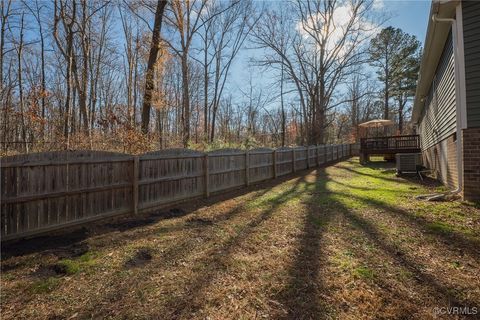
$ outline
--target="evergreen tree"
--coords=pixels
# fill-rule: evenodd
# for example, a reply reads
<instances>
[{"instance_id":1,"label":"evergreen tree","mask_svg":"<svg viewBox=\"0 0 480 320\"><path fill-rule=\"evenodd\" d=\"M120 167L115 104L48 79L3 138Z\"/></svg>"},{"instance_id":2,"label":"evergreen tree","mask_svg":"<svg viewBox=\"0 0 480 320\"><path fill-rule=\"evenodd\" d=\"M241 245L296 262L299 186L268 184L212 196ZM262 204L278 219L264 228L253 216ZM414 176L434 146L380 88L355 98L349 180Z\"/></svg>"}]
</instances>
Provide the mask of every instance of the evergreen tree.
<instances>
[{"instance_id":1,"label":"evergreen tree","mask_svg":"<svg viewBox=\"0 0 480 320\"><path fill-rule=\"evenodd\" d=\"M385 120L391 118L390 101L391 97L398 103L398 107L399 131L403 131L403 126L406 104L409 99L414 94L416 81L418 76L419 62L420 43L415 36L404 33L401 29L392 27L387 27L380 32L376 37L371 40L369 52L370 56L371 65L377 68L378 79L383 85L383 107L384 109L383 116Z\"/></svg>"}]
</instances>

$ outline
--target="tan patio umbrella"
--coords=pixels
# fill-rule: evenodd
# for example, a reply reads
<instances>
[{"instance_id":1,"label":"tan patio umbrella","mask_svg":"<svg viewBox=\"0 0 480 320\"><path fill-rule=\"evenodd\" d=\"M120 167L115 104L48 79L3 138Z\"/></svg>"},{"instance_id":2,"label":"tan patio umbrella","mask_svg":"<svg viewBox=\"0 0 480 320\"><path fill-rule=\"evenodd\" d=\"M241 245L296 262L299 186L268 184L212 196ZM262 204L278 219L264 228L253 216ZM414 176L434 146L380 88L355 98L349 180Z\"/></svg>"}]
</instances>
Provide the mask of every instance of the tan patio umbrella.
<instances>
[{"instance_id":1,"label":"tan patio umbrella","mask_svg":"<svg viewBox=\"0 0 480 320\"><path fill-rule=\"evenodd\" d=\"M368 128L377 128L376 132L378 137L378 128L383 127L389 126L394 124L395 123L391 120L385 119L374 119L360 124L358 125L359 127Z\"/></svg>"},{"instance_id":2,"label":"tan patio umbrella","mask_svg":"<svg viewBox=\"0 0 480 320\"><path fill-rule=\"evenodd\" d=\"M376 128L386 126L393 125L393 121L392 120L380 119L374 119L376 120L372 120L359 124L360 127L371 128Z\"/></svg>"}]
</instances>

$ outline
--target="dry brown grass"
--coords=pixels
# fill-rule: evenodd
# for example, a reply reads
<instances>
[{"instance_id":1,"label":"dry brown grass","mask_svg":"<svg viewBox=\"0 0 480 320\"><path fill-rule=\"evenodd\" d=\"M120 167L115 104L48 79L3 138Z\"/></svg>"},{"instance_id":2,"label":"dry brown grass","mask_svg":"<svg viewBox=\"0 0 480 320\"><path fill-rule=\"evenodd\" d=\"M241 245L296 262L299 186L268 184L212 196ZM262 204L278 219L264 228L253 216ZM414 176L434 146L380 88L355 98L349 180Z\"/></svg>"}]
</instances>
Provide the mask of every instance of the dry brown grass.
<instances>
[{"instance_id":1,"label":"dry brown grass","mask_svg":"<svg viewBox=\"0 0 480 320\"><path fill-rule=\"evenodd\" d=\"M472 204L458 202L426 203L413 200L414 195L431 191L429 187L396 177L387 168L380 166L360 167L356 161L350 161L285 179L278 185L270 183L203 201L183 205L179 211L94 225L88 228L65 235L10 245L3 248L1 310L3 319L106 318L175 319L237 319L270 318L314 319L325 318L351 319L366 318L425 319L434 318L433 309L450 305L480 307L480 234L480 210Z\"/></svg>"}]
</instances>

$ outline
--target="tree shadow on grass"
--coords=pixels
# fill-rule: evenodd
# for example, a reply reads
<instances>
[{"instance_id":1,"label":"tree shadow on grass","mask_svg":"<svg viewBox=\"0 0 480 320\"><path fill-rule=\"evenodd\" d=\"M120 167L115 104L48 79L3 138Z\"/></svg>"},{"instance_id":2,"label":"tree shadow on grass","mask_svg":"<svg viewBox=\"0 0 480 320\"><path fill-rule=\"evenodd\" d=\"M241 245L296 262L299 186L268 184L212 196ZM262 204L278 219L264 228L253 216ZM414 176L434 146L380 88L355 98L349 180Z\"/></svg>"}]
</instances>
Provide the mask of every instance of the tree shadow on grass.
<instances>
[{"instance_id":1,"label":"tree shadow on grass","mask_svg":"<svg viewBox=\"0 0 480 320\"><path fill-rule=\"evenodd\" d=\"M91 223L87 225L66 228L63 230L55 231L50 235L41 235L28 238L4 242L1 243L1 255L2 261L9 258L47 251L52 252L68 250L69 247L74 246L91 238L117 232L123 233L141 229L157 223L162 220L167 219L185 216L190 214L202 206L210 206L223 201L228 198L238 197L253 192L265 193L273 186L294 178L299 174L296 175L289 174L276 179L257 183L247 188L241 188L237 190L233 190L222 194L214 195L207 199L201 199L195 202L186 200L185 203L165 207L165 208L153 211L148 214L137 216L124 216L112 217L113 222L104 219L100 221ZM136 235L129 235L124 237L124 241L130 241L136 238ZM182 213L171 216L174 211ZM224 219L229 219L227 214ZM119 235L117 240L123 237ZM140 237L146 236L141 234Z\"/></svg>"},{"instance_id":2,"label":"tree shadow on grass","mask_svg":"<svg viewBox=\"0 0 480 320\"><path fill-rule=\"evenodd\" d=\"M242 213L245 207L248 202L243 202L236 205L231 209L216 215L210 219L205 219L199 218L188 220L185 224L163 227L153 230L159 235L163 235L170 232L181 231L188 229L197 231L195 236L191 236L180 239L164 250L160 254L161 266L169 265L185 257L195 251L201 244L198 239L205 236L208 236L208 234L216 224L233 219L233 218ZM259 198L266 194L271 189L264 189L255 192L253 199ZM199 221L207 221L207 223L199 223ZM128 241L132 241L131 236ZM146 236L144 233L142 237Z\"/></svg>"},{"instance_id":3,"label":"tree shadow on grass","mask_svg":"<svg viewBox=\"0 0 480 320\"><path fill-rule=\"evenodd\" d=\"M443 186L443 184L437 179L427 176L422 175L423 179L422 181L418 175L419 174L402 174L401 178L397 178L373 175L369 174L350 168L352 172L367 176L374 177L398 183L409 183L407 182L418 184L427 187L434 188ZM381 175L392 175L396 174L395 162L381 161L373 161L361 166L376 170L380 170ZM358 161L352 159L345 162L355 165L359 165ZM344 167L342 168L348 170L348 169Z\"/></svg>"},{"instance_id":4,"label":"tree shadow on grass","mask_svg":"<svg viewBox=\"0 0 480 320\"><path fill-rule=\"evenodd\" d=\"M475 240L470 239L464 235L443 224L438 224L438 221L430 221L424 217L416 215L412 212L399 207L390 205L372 196L367 196L363 197L354 194L337 192L337 194L346 197L355 199L366 205L373 207L382 209L386 213L390 215L394 218L400 218L411 225L415 225L422 233L434 235L442 240L445 245L454 251L465 251L477 259L480 259L480 242ZM372 188L349 185L331 178L331 182L347 188L351 188L366 191L371 191L376 193L381 193L378 188ZM432 187L432 182L409 181L423 186L426 184ZM388 167L389 163L384 163L380 165L376 164L371 166ZM380 189L386 192L394 192L394 189ZM347 162L359 165L351 160ZM343 169L343 166L336 166ZM358 170L351 169L356 172ZM378 177L373 175L371 177ZM435 182L433 185L436 186Z\"/></svg>"},{"instance_id":5,"label":"tree shadow on grass","mask_svg":"<svg viewBox=\"0 0 480 320\"><path fill-rule=\"evenodd\" d=\"M350 220L355 227L361 229L368 239L389 256L403 268L409 271L413 275L413 279L420 285L431 288L435 298L439 299L443 299L453 306L475 306L479 303L462 297L455 293L461 293L458 289L442 283L438 281L437 277L422 271L420 266L419 266L409 258L407 253L402 251L395 245L386 240L375 225L352 211L345 207L341 208L345 217ZM342 207L340 203L338 207Z\"/></svg>"},{"instance_id":6,"label":"tree shadow on grass","mask_svg":"<svg viewBox=\"0 0 480 320\"><path fill-rule=\"evenodd\" d=\"M228 269L229 257L234 247L246 239L252 231L270 217L277 207L302 192L309 192L312 196L306 200L307 210L302 234L301 233L295 258L289 272L290 280L285 289L276 296L286 308L285 313L277 316L278 318L301 319L317 319L328 318L334 311L332 306L322 302L322 295L326 295L322 280L321 267L325 254L321 244L325 229L336 214L341 214L366 236L374 245L386 254L402 268L411 272L413 278L419 285L430 288L429 293L437 300L441 299L454 306L465 305L472 306L476 303L458 295L458 289L443 283L436 276L426 273L409 256L407 252L403 252L394 244L388 241L375 225L367 220L335 198L339 193L332 193L326 186L326 182L335 180L325 175L323 168L317 171L317 181L313 184L305 181L306 189L298 190L298 184L271 201L272 206L242 228L240 232L225 242L217 252L203 262L204 270L210 270L189 281L190 285L186 292L191 294L173 302L167 309L172 313L166 313L173 317L186 317L202 307L202 292L211 285L217 275ZM359 200L373 207L380 207L390 214L405 214L400 209L388 206L380 201L359 197ZM339 194L348 197L354 196L350 194ZM409 217L416 221L417 217ZM424 226L421 231L426 231Z\"/></svg>"},{"instance_id":7,"label":"tree shadow on grass","mask_svg":"<svg viewBox=\"0 0 480 320\"><path fill-rule=\"evenodd\" d=\"M388 241L375 225L359 215L354 209L348 207L336 198L337 196L353 197L373 207L381 208L390 214L408 214L399 209L389 206L381 202L344 193L331 192L326 186L327 182L336 180L326 175L319 173L316 186L316 193L320 198L311 198L303 232L295 262L290 270L291 280L282 296L284 304L288 306L288 315L284 318L295 319L319 319L332 317L334 306L329 306L321 301L322 281L322 274L321 262L325 257L325 253L322 247L322 228L315 225L319 218L323 227L333 219L336 214L342 214L355 228L359 230L378 248L386 254L402 268L410 272L414 280L420 285L430 288L429 292L436 300L441 299L454 306L475 306L476 302L461 296L461 292L456 288L442 282L437 276L426 273L409 256L407 252L403 252L394 244ZM426 228L420 224L417 219L408 216L424 233ZM384 280L380 278L375 281L380 283ZM462 237L454 236L457 241ZM387 287L383 282L380 287ZM329 292L323 292L324 296Z\"/></svg>"},{"instance_id":8,"label":"tree shadow on grass","mask_svg":"<svg viewBox=\"0 0 480 320\"><path fill-rule=\"evenodd\" d=\"M377 179L385 180L385 181L397 183L401 183L403 184L408 183L407 181L400 179L391 178L384 176L380 176L373 174L366 173L350 167L343 165L338 165L335 167L341 169L353 173L351 174L356 174L360 175Z\"/></svg>"},{"instance_id":9,"label":"tree shadow on grass","mask_svg":"<svg viewBox=\"0 0 480 320\"><path fill-rule=\"evenodd\" d=\"M235 249L251 235L252 235L259 226L269 219L275 212L277 208L298 196L302 191L301 185L305 183L305 176L301 176L289 189L278 194L274 198L269 198L259 204L260 207L267 206L257 216L241 227L241 229L234 235L230 237L220 245L216 249L212 254L204 257L197 265L198 270L195 277L188 280L188 285L181 297L177 297L168 304L162 316L169 318L187 318L197 311L201 309L204 302L204 291L210 287L217 277L227 270L232 258L231 257Z\"/></svg>"},{"instance_id":10,"label":"tree shadow on grass","mask_svg":"<svg viewBox=\"0 0 480 320\"><path fill-rule=\"evenodd\" d=\"M220 244L216 244L213 253L203 257L194 265L191 274L193 278L187 279L187 287L183 288L183 294L175 297L172 301L167 301L165 310L160 314L152 314L151 317L170 318L189 317L190 314L201 308L202 298L202 292L207 289L217 276L227 269L230 257L236 247L250 235L254 232L255 228L271 217L277 207L298 195L298 188L304 180L303 176L296 179L292 187L272 198L268 198L260 204L268 206L259 215L245 225L235 234ZM189 237L163 251L158 258L157 271L161 273L162 267L194 253L199 243L197 237ZM242 203L231 210L216 216L211 220L213 224L201 224L198 228L203 232L207 232L207 228L212 228L217 223L228 221L245 210L246 203ZM131 293L132 287L124 284L120 286L113 285L114 289L104 294L99 300L119 301ZM151 270L145 273L140 270L134 278L127 281L134 281L135 287L140 288L150 285ZM109 310L97 309L85 310L86 314L92 314L96 316L106 316ZM252 200L261 199L270 189L259 191Z\"/></svg>"},{"instance_id":11,"label":"tree shadow on grass","mask_svg":"<svg viewBox=\"0 0 480 320\"><path fill-rule=\"evenodd\" d=\"M407 252L403 252L394 244L388 241L375 224L364 218L353 209L349 208L340 201L331 196L331 201L335 206L356 228L361 230L366 237L401 266L413 274L416 282L423 286L430 287L434 293L434 297L442 299L455 306L474 306L479 302L472 301L460 296L461 292L456 288L440 282L436 276L423 272L420 267L410 258ZM387 204L379 200L346 193L335 192L335 197L339 196L349 198L353 198L371 207L382 209L382 212L394 217L399 217L422 232L432 234L432 230L429 229L427 220L423 218L414 216L408 211ZM479 260L478 243L469 240L460 234L452 231L448 233L439 233L433 232L436 236L440 237L450 250L461 249L467 250L475 259Z\"/></svg>"},{"instance_id":12,"label":"tree shadow on grass","mask_svg":"<svg viewBox=\"0 0 480 320\"><path fill-rule=\"evenodd\" d=\"M311 195L306 201L306 214L303 223L303 229L298 242L298 246L293 263L289 271L289 277L290 281L282 292L278 295L280 299L287 308L287 313L282 317L288 319L324 319L332 311L330 306L322 301L321 296L324 290L321 273L321 261L324 257L324 253L322 249L322 242L323 234L332 217L332 213L328 210L324 210L319 206L318 197L325 197L329 192L326 187L325 169L319 168L315 175L315 181L310 184Z\"/></svg>"},{"instance_id":13,"label":"tree shadow on grass","mask_svg":"<svg viewBox=\"0 0 480 320\"><path fill-rule=\"evenodd\" d=\"M433 235L441 239L443 244L445 244L451 251L465 251L471 255L476 259L480 261L480 242L466 237L457 231L446 228L435 228L435 222L420 216L417 216L407 210L401 209L401 208L389 205L379 200L367 197L361 197L350 194L342 193L343 196L353 198L367 205L382 209L382 211L394 218L399 218L414 226L423 233Z\"/></svg>"}]
</instances>

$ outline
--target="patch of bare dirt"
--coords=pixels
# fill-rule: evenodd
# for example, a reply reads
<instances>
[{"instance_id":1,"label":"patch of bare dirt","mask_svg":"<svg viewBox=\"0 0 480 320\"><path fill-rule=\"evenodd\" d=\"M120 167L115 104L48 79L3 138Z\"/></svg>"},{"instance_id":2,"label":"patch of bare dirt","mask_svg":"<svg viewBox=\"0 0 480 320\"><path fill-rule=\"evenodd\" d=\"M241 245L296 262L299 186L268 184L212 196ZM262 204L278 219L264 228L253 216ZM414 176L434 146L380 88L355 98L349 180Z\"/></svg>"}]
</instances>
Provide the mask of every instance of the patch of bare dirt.
<instances>
[{"instance_id":1,"label":"patch of bare dirt","mask_svg":"<svg viewBox=\"0 0 480 320\"><path fill-rule=\"evenodd\" d=\"M133 256L125 263L126 268L142 267L151 261L153 256L152 250L148 248L142 248L138 250L137 250Z\"/></svg>"}]
</instances>

